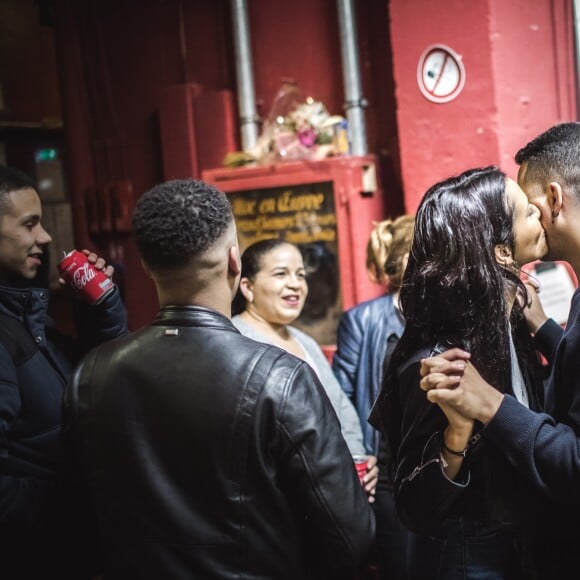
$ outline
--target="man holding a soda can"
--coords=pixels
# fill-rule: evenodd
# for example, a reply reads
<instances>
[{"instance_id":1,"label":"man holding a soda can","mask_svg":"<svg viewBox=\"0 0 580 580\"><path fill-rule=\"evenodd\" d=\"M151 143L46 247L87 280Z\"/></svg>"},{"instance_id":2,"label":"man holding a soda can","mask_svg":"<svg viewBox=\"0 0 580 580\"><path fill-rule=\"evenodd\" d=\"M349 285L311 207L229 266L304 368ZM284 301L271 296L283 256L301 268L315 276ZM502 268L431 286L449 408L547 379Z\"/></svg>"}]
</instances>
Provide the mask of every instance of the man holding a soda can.
<instances>
[{"instance_id":1,"label":"man holding a soda can","mask_svg":"<svg viewBox=\"0 0 580 580\"><path fill-rule=\"evenodd\" d=\"M82 548L92 549L91 540L83 532L90 519L86 509L89 503L86 497L77 503L76 489L62 440L62 394L76 364L90 348L127 332L125 310L118 290L111 280L113 269L93 253L86 251L75 255L82 273L76 275L77 284L73 285L79 298L74 308L78 332L76 338L64 336L55 329L48 317L49 292L45 287L36 287L38 269L47 261L46 250L52 239L41 224L42 208L36 185L30 177L15 168L0 167L0 544L2 552L2 568L12 578L52 577L63 579L89 578L88 554ZM83 294L83 288L92 282L92 294ZM93 288L95 279L102 288Z\"/></svg>"},{"instance_id":2,"label":"man holding a soda can","mask_svg":"<svg viewBox=\"0 0 580 580\"><path fill-rule=\"evenodd\" d=\"M104 551L104 578L271 578L293 580L311 578L341 578L364 560L374 540L374 517L331 404L313 369L304 361L275 346L257 342L241 334L231 322L231 302L237 290L241 268L237 234L231 207L226 195L204 182L189 179L165 182L142 195L133 214L133 230L142 261L156 287L161 308L152 324L130 335L92 350L79 366L65 394L66 417L96 503Z\"/></svg>"}]
</instances>

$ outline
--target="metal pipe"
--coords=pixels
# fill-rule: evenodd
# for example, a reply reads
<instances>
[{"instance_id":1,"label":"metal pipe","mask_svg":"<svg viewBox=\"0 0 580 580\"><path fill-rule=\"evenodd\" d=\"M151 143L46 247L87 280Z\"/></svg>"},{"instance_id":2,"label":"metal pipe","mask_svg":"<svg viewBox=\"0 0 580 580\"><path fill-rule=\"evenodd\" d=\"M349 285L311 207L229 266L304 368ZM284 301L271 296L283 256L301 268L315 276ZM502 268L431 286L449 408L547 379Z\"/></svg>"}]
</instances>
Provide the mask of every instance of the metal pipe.
<instances>
[{"instance_id":1,"label":"metal pipe","mask_svg":"<svg viewBox=\"0 0 580 580\"><path fill-rule=\"evenodd\" d=\"M342 58L345 95L346 99L344 104L349 128L352 155L364 155L368 153L364 109L368 102L363 98L362 93L358 56L356 24L356 15L352 0L338 0L338 17L340 29L341 50Z\"/></svg>"},{"instance_id":2,"label":"metal pipe","mask_svg":"<svg viewBox=\"0 0 580 580\"><path fill-rule=\"evenodd\" d=\"M257 113L255 98L250 39L246 0L231 0L234 40L234 45L236 61L236 72L238 92L238 100L242 149L247 152L254 148L257 142L259 117Z\"/></svg>"}]
</instances>

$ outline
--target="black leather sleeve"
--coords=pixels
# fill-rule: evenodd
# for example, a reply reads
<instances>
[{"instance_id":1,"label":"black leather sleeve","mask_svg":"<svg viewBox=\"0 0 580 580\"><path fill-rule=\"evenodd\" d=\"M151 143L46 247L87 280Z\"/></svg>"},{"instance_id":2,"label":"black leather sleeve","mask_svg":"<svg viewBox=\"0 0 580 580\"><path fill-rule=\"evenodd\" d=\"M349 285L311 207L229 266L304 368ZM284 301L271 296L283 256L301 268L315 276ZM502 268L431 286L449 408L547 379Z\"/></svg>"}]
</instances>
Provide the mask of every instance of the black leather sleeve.
<instances>
[{"instance_id":1,"label":"black leather sleeve","mask_svg":"<svg viewBox=\"0 0 580 580\"><path fill-rule=\"evenodd\" d=\"M351 567L359 564L369 552L374 536L374 517L365 493L358 479L350 453L342 436L338 419L317 377L307 364L301 363L291 374L287 374L288 365L282 364L270 374L270 380L282 379L285 383L281 408L278 417L280 455L284 458L280 480L284 482L292 504L301 512L310 549L328 564L338 567Z\"/></svg>"},{"instance_id":2,"label":"black leather sleeve","mask_svg":"<svg viewBox=\"0 0 580 580\"><path fill-rule=\"evenodd\" d=\"M454 481L448 479L444 472L441 457L440 435L448 422L438 406L430 403L420 387L419 360L416 360L402 371L399 377L403 413L401 429L401 444L398 452L397 471L395 481L395 499L398 512L407 527L418 532L424 532L450 514L453 504L464 491L469 482L468 462L464 460L464 466Z\"/></svg>"}]
</instances>

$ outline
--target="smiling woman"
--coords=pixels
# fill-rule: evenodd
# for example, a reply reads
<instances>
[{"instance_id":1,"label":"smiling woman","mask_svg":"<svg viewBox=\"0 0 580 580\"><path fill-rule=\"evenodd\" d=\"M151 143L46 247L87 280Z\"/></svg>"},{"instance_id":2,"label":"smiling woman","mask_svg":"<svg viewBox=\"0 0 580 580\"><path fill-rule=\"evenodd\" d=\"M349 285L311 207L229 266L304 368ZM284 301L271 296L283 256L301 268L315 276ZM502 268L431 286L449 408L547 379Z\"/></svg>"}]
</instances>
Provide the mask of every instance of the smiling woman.
<instances>
[{"instance_id":1,"label":"smiling woman","mask_svg":"<svg viewBox=\"0 0 580 580\"><path fill-rule=\"evenodd\" d=\"M234 314L240 313L239 320L250 325L267 337L269 342L282 348L301 358L306 359L305 348L295 332L287 326L297 319L303 309L308 290L305 267L302 256L297 247L282 240L270 239L253 244L244 252L242 260L242 274L239 291L234 304Z\"/></svg>"},{"instance_id":2,"label":"smiling woman","mask_svg":"<svg viewBox=\"0 0 580 580\"><path fill-rule=\"evenodd\" d=\"M291 325L299 316L304 306L308 291L306 272L302 255L296 246L282 239L269 239L257 242L247 247L242 256L242 269L239 289L233 303L233 322L242 334L261 342L275 345L306 361L316 372L325 391L337 414L344 438L352 455L365 455L361 425L353 405L341 389L326 358L317 342L310 336ZM368 464L365 479L365 488L372 499L377 479L376 458L372 457Z\"/></svg>"}]
</instances>

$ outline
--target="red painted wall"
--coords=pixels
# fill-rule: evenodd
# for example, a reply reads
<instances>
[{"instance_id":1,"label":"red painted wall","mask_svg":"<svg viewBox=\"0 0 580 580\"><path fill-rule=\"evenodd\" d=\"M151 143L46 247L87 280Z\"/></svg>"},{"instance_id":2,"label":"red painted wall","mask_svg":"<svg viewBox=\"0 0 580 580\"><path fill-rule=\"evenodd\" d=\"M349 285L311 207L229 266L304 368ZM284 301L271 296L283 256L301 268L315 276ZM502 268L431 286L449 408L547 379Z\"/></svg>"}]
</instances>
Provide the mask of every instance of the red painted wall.
<instances>
[{"instance_id":1,"label":"red painted wall","mask_svg":"<svg viewBox=\"0 0 580 580\"><path fill-rule=\"evenodd\" d=\"M474 165L497 163L514 175L513 155L521 144L555 122L576 118L576 86L571 2L565 0L367 0L356 3L362 87L369 104L366 113L369 153L376 155L385 204L385 216L395 216L405 210L414 211L425 189L436 180ZM206 91L226 91L235 98L236 84L229 0L143 0L137 4L131 0L54 0L55 56L52 45L53 31L42 18L36 2L30 0L6 0L0 4L1 25L5 33L0 42L0 64L6 109L0 112L0 120L37 122L63 113L68 181L72 197L77 245L97 249L116 262L133 329L149 321L158 306L152 284L145 278L134 246L128 234L89 236L83 194L87 187L121 179L130 179L137 195L166 178L163 153L180 150L178 142L167 148L161 137L159 111L165 89L176 85L196 82ZM336 0L295 0L291 3L254 0L248 1L256 96L260 115L266 116L282 78L294 77L305 91L323 100L332 113L343 113L344 96ZM416 76L418 59L427 45L444 42L462 55L468 80L462 93L448 104L429 103L418 90ZM211 138L198 138L206 149L220 136L205 124ZM56 82L57 65L60 79L60 96Z\"/></svg>"},{"instance_id":2,"label":"red painted wall","mask_svg":"<svg viewBox=\"0 0 580 580\"><path fill-rule=\"evenodd\" d=\"M385 216L395 216L405 210L414 211L424 191L432 182L472 166L498 163L512 175L515 169L511 160L518 146L554 122L575 118L575 86L571 10L566 0L368 0L356 3L361 70L364 94L370 103L366 112L369 153L377 155L385 202ZM228 0L143 0L138 7L130 0L55 0L55 31L69 163L69 180L74 203L76 234L80 244L95 246L118 263L132 329L149 322L157 307L154 289L143 273L133 242L128 235L88 236L83 193L88 186L118 179L130 179L137 195L164 179L163 145L160 132L159 109L164 89L178 84L197 83L207 91L237 91ZM256 96L261 116L266 116L282 78L293 77L305 91L324 101L331 113L342 113L344 97L336 0L297 0L284 4L263 0L248 1ZM432 43L445 43L461 55L468 74L464 91L451 103L437 105L426 100L417 88L417 63L424 49Z\"/></svg>"},{"instance_id":3,"label":"red painted wall","mask_svg":"<svg viewBox=\"0 0 580 580\"><path fill-rule=\"evenodd\" d=\"M153 287L142 271L135 248L130 238L117 235L88 238L83 193L89 185L116 179L130 179L138 195L163 179L163 155L158 116L163 90L178 83L198 83L206 90L229 90L235 93L236 83L228 1L143 0L138 7L130 0L88 0L83 2L56 0L56 36L60 67L64 117L70 161L71 188L74 200L77 237L116 259L129 312L130 327L135 328L149 322L158 307ZM266 0L248 1L256 95L260 114L266 116L283 77L294 77L305 91L324 101L331 113L342 113L343 87L338 25L335 0L294 0L285 11L280 4ZM378 155L381 182L385 184L386 215L398 215L402 209L392 73L390 63L387 0L370 0L360 7L359 32L363 83L369 104L367 115L370 152Z\"/></svg>"},{"instance_id":4,"label":"red painted wall","mask_svg":"<svg viewBox=\"0 0 580 580\"><path fill-rule=\"evenodd\" d=\"M517 175L517 167L513 159L517 150L540 132L557 122L576 120L575 87L574 41L572 3L562 0L531 2L524 0L505 2L501 0L490 0L490 39L494 72L494 82L498 115L498 128L500 164L512 176Z\"/></svg>"},{"instance_id":5,"label":"red painted wall","mask_svg":"<svg viewBox=\"0 0 580 580\"><path fill-rule=\"evenodd\" d=\"M513 0L507 3L500 0L392 0L390 4L392 44L402 176L407 210L414 211L426 189L436 181L473 166L498 164L511 175L515 176L514 152L530 138L556 122L575 119L574 90L569 87L574 81L572 19L565 0ZM466 71L466 82L463 91L449 103L432 103L423 96L417 85L417 66L424 49L433 44L445 44L461 55Z\"/></svg>"},{"instance_id":6,"label":"red painted wall","mask_svg":"<svg viewBox=\"0 0 580 580\"><path fill-rule=\"evenodd\" d=\"M162 88L194 78L208 89L226 87L230 80L227 33L224 27L224 2L140 2L138 10L132 1L75 2L71 0L56 1L56 38L60 67L65 126L69 150L71 186L73 194L77 240L87 240L88 247L95 247L115 262L128 310L130 328L136 328L150 321L157 308L157 301L153 286L143 272L134 244L128 235L88 236L83 194L88 186L118 179L130 179L137 196L163 179L161 142L159 132L158 111Z\"/></svg>"}]
</instances>

